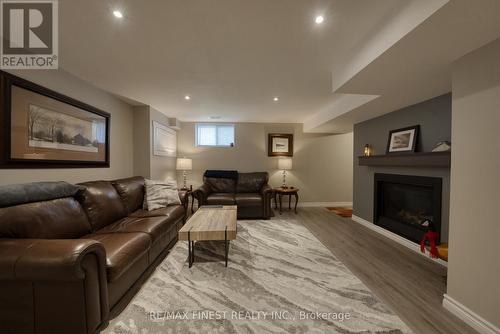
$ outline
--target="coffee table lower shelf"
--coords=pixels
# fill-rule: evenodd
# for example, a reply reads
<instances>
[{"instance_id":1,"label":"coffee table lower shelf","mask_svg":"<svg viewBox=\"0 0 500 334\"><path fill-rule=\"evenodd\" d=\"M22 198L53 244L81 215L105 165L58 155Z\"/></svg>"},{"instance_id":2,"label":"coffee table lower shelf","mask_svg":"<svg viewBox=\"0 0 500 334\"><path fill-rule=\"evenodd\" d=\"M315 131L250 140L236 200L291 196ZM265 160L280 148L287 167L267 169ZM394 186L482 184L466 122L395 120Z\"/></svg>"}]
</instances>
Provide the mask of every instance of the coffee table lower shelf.
<instances>
[{"instance_id":1,"label":"coffee table lower shelf","mask_svg":"<svg viewBox=\"0 0 500 334\"><path fill-rule=\"evenodd\" d=\"M188 258L189 268L191 268L195 260L195 241L224 241L224 251L225 265L227 268L230 241L236 239L237 229L237 210L236 206L207 206L199 208L196 212L180 230L178 236L179 241L188 241Z\"/></svg>"},{"instance_id":2,"label":"coffee table lower shelf","mask_svg":"<svg viewBox=\"0 0 500 334\"><path fill-rule=\"evenodd\" d=\"M195 258L195 250L194 246L195 242L194 240L191 240L190 231L188 231L188 252L189 268L191 268L194 262ZM228 265L228 257L230 242L231 241L227 239L227 228L226 226L224 243L225 261L225 267L229 266Z\"/></svg>"}]
</instances>

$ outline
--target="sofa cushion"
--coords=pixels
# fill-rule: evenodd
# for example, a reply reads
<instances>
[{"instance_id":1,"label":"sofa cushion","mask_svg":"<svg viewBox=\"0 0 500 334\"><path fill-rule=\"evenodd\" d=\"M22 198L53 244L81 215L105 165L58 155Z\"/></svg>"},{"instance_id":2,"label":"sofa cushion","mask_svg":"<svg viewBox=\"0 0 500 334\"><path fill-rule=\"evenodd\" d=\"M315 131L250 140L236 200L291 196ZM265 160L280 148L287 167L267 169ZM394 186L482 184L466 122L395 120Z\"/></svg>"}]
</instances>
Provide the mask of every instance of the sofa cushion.
<instances>
[{"instance_id":1,"label":"sofa cushion","mask_svg":"<svg viewBox=\"0 0 500 334\"><path fill-rule=\"evenodd\" d=\"M118 279L122 275L143 255L148 252L151 245L151 239L147 233L120 233L98 234L93 233L82 237L82 239L89 239L99 241L105 249L106 253L106 266L108 282L112 282Z\"/></svg>"},{"instance_id":2,"label":"sofa cushion","mask_svg":"<svg viewBox=\"0 0 500 334\"><path fill-rule=\"evenodd\" d=\"M177 189L177 182L173 181L158 181L145 179L145 200L143 205L143 209L150 211L166 207L170 205L177 205L182 203L179 197L179 193Z\"/></svg>"},{"instance_id":3,"label":"sofa cushion","mask_svg":"<svg viewBox=\"0 0 500 334\"><path fill-rule=\"evenodd\" d=\"M239 173L239 176L237 184L237 193L255 193L260 192L264 184L268 182L268 172L255 172L253 173Z\"/></svg>"},{"instance_id":4,"label":"sofa cushion","mask_svg":"<svg viewBox=\"0 0 500 334\"><path fill-rule=\"evenodd\" d=\"M92 182L80 183L87 189L79 194L78 198L87 215L92 226L93 231L99 230L105 226L122 218L126 215L124 207L118 193L111 183L107 181L94 181Z\"/></svg>"},{"instance_id":5,"label":"sofa cushion","mask_svg":"<svg viewBox=\"0 0 500 334\"><path fill-rule=\"evenodd\" d=\"M176 220L183 218L185 214L185 210L183 206L178 205L175 205L155 210L149 211L141 209L137 210L128 216L139 218L148 217L152 217L165 216L171 219Z\"/></svg>"},{"instance_id":6,"label":"sofa cushion","mask_svg":"<svg viewBox=\"0 0 500 334\"><path fill-rule=\"evenodd\" d=\"M231 193L211 193L207 198L207 204L210 205L234 205L235 203L235 195Z\"/></svg>"},{"instance_id":7,"label":"sofa cushion","mask_svg":"<svg viewBox=\"0 0 500 334\"><path fill-rule=\"evenodd\" d=\"M155 217L147 217L143 218L127 217L113 223L95 232L97 234L102 234L120 232L141 232L149 234L153 242L155 241L168 231L171 227L175 225L175 220L165 216L159 216Z\"/></svg>"},{"instance_id":8,"label":"sofa cushion","mask_svg":"<svg viewBox=\"0 0 500 334\"><path fill-rule=\"evenodd\" d=\"M126 212L129 213L133 212L142 207L143 203L144 195L144 178L139 176L138 177L134 177L116 180L111 182L112 183L119 195L124 205Z\"/></svg>"},{"instance_id":9,"label":"sofa cushion","mask_svg":"<svg viewBox=\"0 0 500 334\"><path fill-rule=\"evenodd\" d=\"M25 204L3 208L0 208L0 238L28 238L51 239L65 239L78 238L91 232L91 227L83 210L79 203L71 197L45 201Z\"/></svg>"},{"instance_id":10,"label":"sofa cushion","mask_svg":"<svg viewBox=\"0 0 500 334\"><path fill-rule=\"evenodd\" d=\"M235 193L236 189L236 180L227 178L218 178L206 177L205 179L205 183L208 184L210 188L213 193Z\"/></svg>"},{"instance_id":11,"label":"sofa cushion","mask_svg":"<svg viewBox=\"0 0 500 334\"><path fill-rule=\"evenodd\" d=\"M260 193L240 193L235 195L235 197L236 205L240 207L261 207L262 205L262 197Z\"/></svg>"}]
</instances>

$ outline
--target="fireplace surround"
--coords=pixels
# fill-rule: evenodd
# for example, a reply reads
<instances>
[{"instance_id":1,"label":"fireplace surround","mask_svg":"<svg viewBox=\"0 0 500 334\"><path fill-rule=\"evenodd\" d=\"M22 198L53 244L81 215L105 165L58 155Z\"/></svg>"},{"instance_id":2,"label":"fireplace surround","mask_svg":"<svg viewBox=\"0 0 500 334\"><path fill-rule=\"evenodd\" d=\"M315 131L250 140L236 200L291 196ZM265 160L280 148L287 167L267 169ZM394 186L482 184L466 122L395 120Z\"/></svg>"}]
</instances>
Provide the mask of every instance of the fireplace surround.
<instances>
[{"instance_id":1,"label":"fireplace surround","mask_svg":"<svg viewBox=\"0 0 500 334\"><path fill-rule=\"evenodd\" d=\"M385 174L377 173L374 176L374 217L373 222L379 226L414 242L419 243L428 228L422 224L426 220L431 220L436 231L441 232L442 188L442 179L435 177L428 177L408 175Z\"/></svg>"}]
</instances>

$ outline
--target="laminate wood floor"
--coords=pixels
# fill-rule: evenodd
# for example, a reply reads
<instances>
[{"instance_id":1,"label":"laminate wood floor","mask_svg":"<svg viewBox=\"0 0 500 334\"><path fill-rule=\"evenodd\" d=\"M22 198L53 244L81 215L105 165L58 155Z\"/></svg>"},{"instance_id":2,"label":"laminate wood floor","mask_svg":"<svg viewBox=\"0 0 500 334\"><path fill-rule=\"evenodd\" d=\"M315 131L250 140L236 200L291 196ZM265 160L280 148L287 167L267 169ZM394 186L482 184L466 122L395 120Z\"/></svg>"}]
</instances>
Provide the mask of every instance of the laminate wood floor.
<instances>
[{"instance_id":1,"label":"laminate wood floor","mask_svg":"<svg viewBox=\"0 0 500 334\"><path fill-rule=\"evenodd\" d=\"M275 211L276 218L297 219L303 223L321 242L382 300L417 334L478 334L473 329L442 307L442 297L446 290L446 268L423 257L387 238L347 218L342 218L323 208L300 208L297 215L290 212L284 212L281 216Z\"/></svg>"}]
</instances>

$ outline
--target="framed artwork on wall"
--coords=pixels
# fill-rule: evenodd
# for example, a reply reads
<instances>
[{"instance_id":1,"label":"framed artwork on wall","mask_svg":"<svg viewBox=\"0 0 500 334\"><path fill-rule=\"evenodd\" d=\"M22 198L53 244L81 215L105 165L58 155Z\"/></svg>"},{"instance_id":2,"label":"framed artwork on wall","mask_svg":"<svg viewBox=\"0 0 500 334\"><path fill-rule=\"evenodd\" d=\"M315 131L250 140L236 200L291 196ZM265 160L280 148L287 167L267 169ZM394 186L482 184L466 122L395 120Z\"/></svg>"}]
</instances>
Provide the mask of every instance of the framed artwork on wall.
<instances>
[{"instance_id":1,"label":"framed artwork on wall","mask_svg":"<svg viewBox=\"0 0 500 334\"><path fill-rule=\"evenodd\" d=\"M0 71L1 88L0 93L1 108L0 119L0 168L62 168L109 167L110 149L110 114L91 106L28 81Z\"/></svg>"},{"instance_id":2,"label":"framed artwork on wall","mask_svg":"<svg viewBox=\"0 0 500 334\"><path fill-rule=\"evenodd\" d=\"M389 136L387 147L387 154L394 153L415 152L420 128L419 124L414 126L408 127L400 129L390 131Z\"/></svg>"},{"instance_id":3,"label":"framed artwork on wall","mask_svg":"<svg viewBox=\"0 0 500 334\"><path fill-rule=\"evenodd\" d=\"M293 134L268 134L268 156L289 156L289 157L293 156Z\"/></svg>"},{"instance_id":4,"label":"framed artwork on wall","mask_svg":"<svg viewBox=\"0 0 500 334\"><path fill-rule=\"evenodd\" d=\"M176 157L177 155L177 132L169 127L153 120L153 155L157 156Z\"/></svg>"}]
</instances>

